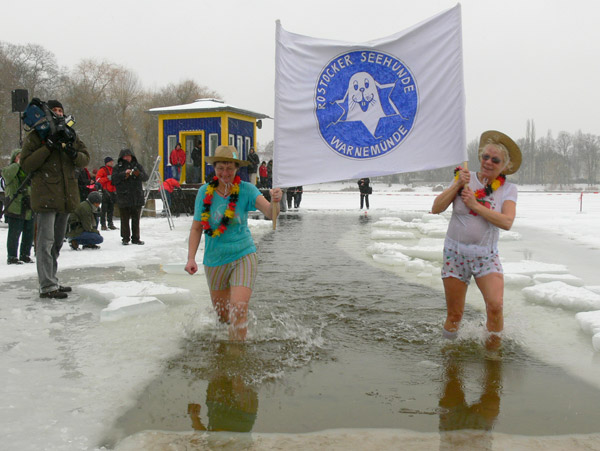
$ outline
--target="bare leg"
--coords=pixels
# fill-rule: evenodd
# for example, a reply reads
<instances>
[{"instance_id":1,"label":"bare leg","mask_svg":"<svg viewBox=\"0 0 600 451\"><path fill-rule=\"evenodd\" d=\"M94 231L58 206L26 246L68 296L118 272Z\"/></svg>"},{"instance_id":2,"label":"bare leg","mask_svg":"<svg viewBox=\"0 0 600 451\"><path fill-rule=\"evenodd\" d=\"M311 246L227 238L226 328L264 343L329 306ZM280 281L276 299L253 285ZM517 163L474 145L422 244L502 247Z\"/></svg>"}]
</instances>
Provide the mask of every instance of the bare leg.
<instances>
[{"instance_id":1,"label":"bare leg","mask_svg":"<svg viewBox=\"0 0 600 451\"><path fill-rule=\"evenodd\" d=\"M503 274L499 273L492 273L476 279L476 282L483 296L486 305L487 321L486 326L488 331L493 333L488 338L486 342L487 349L497 349L500 345L500 338L497 334L503 330L503 301L504 281Z\"/></svg>"},{"instance_id":2,"label":"bare leg","mask_svg":"<svg viewBox=\"0 0 600 451\"><path fill-rule=\"evenodd\" d=\"M211 298L213 306L219 318L219 321L223 323L229 323L229 304L230 300L231 292L230 288L223 290L211 290Z\"/></svg>"},{"instance_id":3,"label":"bare leg","mask_svg":"<svg viewBox=\"0 0 600 451\"><path fill-rule=\"evenodd\" d=\"M447 317L444 325L444 329L449 332L456 332L458 329L463 316L465 305L466 294L468 286L465 282L453 277L448 277L443 279L447 308Z\"/></svg>"},{"instance_id":4,"label":"bare leg","mask_svg":"<svg viewBox=\"0 0 600 451\"><path fill-rule=\"evenodd\" d=\"M229 315L230 325L229 332L230 340L235 341L241 341L245 340L247 333L248 311L248 306L252 291L250 288L241 286L231 287L231 295L229 307Z\"/></svg>"}]
</instances>

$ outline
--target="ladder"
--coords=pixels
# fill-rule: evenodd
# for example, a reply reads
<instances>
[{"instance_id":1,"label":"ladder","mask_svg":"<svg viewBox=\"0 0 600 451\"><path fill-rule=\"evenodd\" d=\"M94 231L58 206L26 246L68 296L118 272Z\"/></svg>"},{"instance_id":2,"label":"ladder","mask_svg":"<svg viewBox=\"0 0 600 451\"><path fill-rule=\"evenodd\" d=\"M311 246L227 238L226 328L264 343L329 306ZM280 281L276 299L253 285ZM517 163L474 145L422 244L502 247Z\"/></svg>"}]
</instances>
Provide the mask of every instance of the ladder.
<instances>
[{"instance_id":1,"label":"ladder","mask_svg":"<svg viewBox=\"0 0 600 451\"><path fill-rule=\"evenodd\" d=\"M153 168L146 185L144 196L145 201L144 204L144 211L148 211L150 210L145 208L151 189L157 189L160 194L163 205L163 210L166 214L170 230L174 230L174 224L170 209L169 204L167 200L165 191L161 185L162 183L159 171L160 156L157 156Z\"/></svg>"}]
</instances>

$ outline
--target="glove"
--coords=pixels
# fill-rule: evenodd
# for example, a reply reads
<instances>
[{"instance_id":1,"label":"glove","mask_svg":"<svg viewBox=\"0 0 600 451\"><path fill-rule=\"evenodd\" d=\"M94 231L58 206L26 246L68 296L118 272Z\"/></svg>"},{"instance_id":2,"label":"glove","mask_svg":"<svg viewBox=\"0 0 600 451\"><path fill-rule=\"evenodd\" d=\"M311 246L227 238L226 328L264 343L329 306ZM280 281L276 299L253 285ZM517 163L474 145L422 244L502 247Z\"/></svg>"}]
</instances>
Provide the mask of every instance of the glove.
<instances>
[{"instance_id":1,"label":"glove","mask_svg":"<svg viewBox=\"0 0 600 451\"><path fill-rule=\"evenodd\" d=\"M46 140L45 144L48 149L52 150L56 150L61 148L61 145L59 141L52 135L51 135L46 138Z\"/></svg>"},{"instance_id":2,"label":"glove","mask_svg":"<svg viewBox=\"0 0 600 451\"><path fill-rule=\"evenodd\" d=\"M140 171L137 169L136 168L133 172L133 175L137 177L140 175Z\"/></svg>"},{"instance_id":3,"label":"glove","mask_svg":"<svg viewBox=\"0 0 600 451\"><path fill-rule=\"evenodd\" d=\"M64 150L69 157L74 160L77 157L78 153L71 143L68 143L64 148Z\"/></svg>"}]
</instances>

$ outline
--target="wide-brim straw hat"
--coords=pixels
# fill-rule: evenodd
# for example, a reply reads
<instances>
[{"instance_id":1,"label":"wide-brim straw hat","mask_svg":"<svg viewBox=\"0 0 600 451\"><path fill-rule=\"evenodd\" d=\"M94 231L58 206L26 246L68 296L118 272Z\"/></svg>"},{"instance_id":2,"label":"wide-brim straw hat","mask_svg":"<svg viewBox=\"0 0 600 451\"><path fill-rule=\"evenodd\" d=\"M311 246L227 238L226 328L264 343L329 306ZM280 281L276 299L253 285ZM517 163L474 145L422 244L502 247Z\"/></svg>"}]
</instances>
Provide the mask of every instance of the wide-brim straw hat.
<instances>
[{"instance_id":1,"label":"wide-brim straw hat","mask_svg":"<svg viewBox=\"0 0 600 451\"><path fill-rule=\"evenodd\" d=\"M502 173L508 175L517 172L522 162L522 155L519 147L510 137L503 133L495 130L489 130L482 133L479 146L481 148L488 144L495 144L499 143L504 145L508 150L510 161L510 166L502 171Z\"/></svg>"},{"instance_id":2,"label":"wide-brim straw hat","mask_svg":"<svg viewBox=\"0 0 600 451\"><path fill-rule=\"evenodd\" d=\"M206 162L213 165L217 162L232 162L237 163L241 166L246 166L250 163L245 160L240 160L238 150L233 146L226 145L228 146L221 145L216 148L214 155L205 158Z\"/></svg>"}]
</instances>

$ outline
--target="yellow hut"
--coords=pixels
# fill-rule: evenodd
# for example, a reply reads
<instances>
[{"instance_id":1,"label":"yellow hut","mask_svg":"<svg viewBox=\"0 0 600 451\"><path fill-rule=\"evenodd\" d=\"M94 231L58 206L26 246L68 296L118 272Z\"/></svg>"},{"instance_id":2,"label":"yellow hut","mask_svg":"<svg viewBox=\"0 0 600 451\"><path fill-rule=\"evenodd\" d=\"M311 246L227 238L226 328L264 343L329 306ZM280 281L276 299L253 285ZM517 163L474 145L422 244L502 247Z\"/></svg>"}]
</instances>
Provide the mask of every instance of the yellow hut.
<instances>
[{"instance_id":1,"label":"yellow hut","mask_svg":"<svg viewBox=\"0 0 600 451\"><path fill-rule=\"evenodd\" d=\"M256 146L256 130L262 126L262 119L269 118L267 115L243 109L227 104L220 100L214 99L199 99L189 104L155 108L150 109L149 113L158 115L158 151L161 158L160 172L163 180L171 176L171 165L169 161L170 154L179 142L186 153L186 163L183 167L180 183L204 183L208 167L205 161L205 157L214 155L215 149L222 144L232 145L236 147L242 159L246 159L250 149ZM200 166L193 167L192 156L192 151L196 147L201 150L202 162Z\"/></svg>"}]
</instances>

